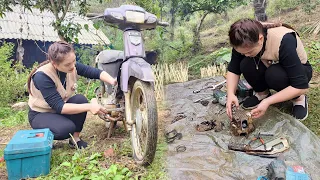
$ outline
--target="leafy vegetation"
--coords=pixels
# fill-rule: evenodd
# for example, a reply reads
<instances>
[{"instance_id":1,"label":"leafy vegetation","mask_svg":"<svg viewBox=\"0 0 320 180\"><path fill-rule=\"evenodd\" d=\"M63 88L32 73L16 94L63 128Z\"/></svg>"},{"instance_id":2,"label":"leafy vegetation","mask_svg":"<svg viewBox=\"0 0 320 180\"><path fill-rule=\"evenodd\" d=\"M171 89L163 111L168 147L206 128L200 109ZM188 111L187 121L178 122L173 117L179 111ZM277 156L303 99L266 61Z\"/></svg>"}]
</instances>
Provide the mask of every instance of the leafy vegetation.
<instances>
[{"instance_id":1,"label":"leafy vegetation","mask_svg":"<svg viewBox=\"0 0 320 180\"><path fill-rule=\"evenodd\" d=\"M104 47L100 45L92 45L92 47L90 46L82 46L78 47L78 46L75 47L76 55L79 60L82 64L85 64L90 66L94 66L95 64L95 58L98 53L99 52L105 49L104 48Z\"/></svg>"},{"instance_id":2,"label":"leafy vegetation","mask_svg":"<svg viewBox=\"0 0 320 180\"><path fill-rule=\"evenodd\" d=\"M160 9L159 4L160 6L160 1L150 0L135 0L134 3L135 4L142 7L147 11L152 13L159 17L160 15Z\"/></svg>"},{"instance_id":3,"label":"leafy vegetation","mask_svg":"<svg viewBox=\"0 0 320 180\"><path fill-rule=\"evenodd\" d=\"M110 46L109 44L110 49L120 50L124 50L123 39L123 32L120 30L113 27L108 26L102 23L102 21L99 21L95 22L95 24L98 28L106 34L107 34L109 39L111 43Z\"/></svg>"},{"instance_id":4,"label":"leafy vegetation","mask_svg":"<svg viewBox=\"0 0 320 180\"><path fill-rule=\"evenodd\" d=\"M59 166L53 169L51 173L47 176L42 178L37 179L48 179L57 180L61 179L80 180L88 179L101 180L124 179L122 180L128 179L132 179L131 177L133 174L129 169L115 164L111 165L108 169L104 168L99 162L104 157L99 153L93 153L89 154L88 152L84 151L75 152L71 159L64 160ZM54 160L52 164L57 164Z\"/></svg>"},{"instance_id":5,"label":"leafy vegetation","mask_svg":"<svg viewBox=\"0 0 320 180\"><path fill-rule=\"evenodd\" d=\"M303 4L302 8L306 13L311 14L311 13L316 7L319 3L319 1L317 0L270 0L268 4L267 14L270 16L276 16L281 14L292 10L298 8L299 5Z\"/></svg>"},{"instance_id":6,"label":"leafy vegetation","mask_svg":"<svg viewBox=\"0 0 320 180\"><path fill-rule=\"evenodd\" d=\"M157 144L157 148L156 155L154 161L151 165L146 168L146 172L142 179L149 180L157 179L160 180L168 179L166 172L164 171L165 169L165 158L164 160L165 153L167 150L167 145L163 137L160 137L159 139L159 143Z\"/></svg>"},{"instance_id":7,"label":"leafy vegetation","mask_svg":"<svg viewBox=\"0 0 320 180\"><path fill-rule=\"evenodd\" d=\"M100 85L100 81L96 80L91 80L83 77L79 77L81 78L77 81L78 88L77 89L77 93L86 96L89 101L93 98L95 97L94 89L95 90Z\"/></svg>"},{"instance_id":8,"label":"leafy vegetation","mask_svg":"<svg viewBox=\"0 0 320 180\"><path fill-rule=\"evenodd\" d=\"M27 118L27 110L19 111L15 111L8 107L0 107L0 128L1 126L8 127L12 127L18 125L24 124L28 121Z\"/></svg>"},{"instance_id":9,"label":"leafy vegetation","mask_svg":"<svg viewBox=\"0 0 320 180\"><path fill-rule=\"evenodd\" d=\"M226 64L230 62L231 58L231 48L220 48L220 49L216 51L211 54L213 56L214 60L214 64L220 65L221 64Z\"/></svg>"},{"instance_id":10,"label":"leafy vegetation","mask_svg":"<svg viewBox=\"0 0 320 180\"><path fill-rule=\"evenodd\" d=\"M29 76L29 70L25 68L20 64L18 64L12 65L12 61L9 59L11 56L13 52L14 45L13 44L4 42L0 48L0 84L2 84L2 86L0 86L0 107L5 107L17 101L25 99L26 85L28 74Z\"/></svg>"},{"instance_id":11,"label":"leafy vegetation","mask_svg":"<svg viewBox=\"0 0 320 180\"><path fill-rule=\"evenodd\" d=\"M217 65L226 64L230 61L231 57L231 49L229 48L220 48L220 49L208 55L200 55L196 56L189 61L189 72L191 77L194 78L199 78L200 76L200 70L202 67L206 67L209 65Z\"/></svg>"},{"instance_id":12,"label":"leafy vegetation","mask_svg":"<svg viewBox=\"0 0 320 180\"><path fill-rule=\"evenodd\" d=\"M320 42L317 42L313 41L309 43L308 42L306 49L308 55L308 59L310 63L313 67L314 70L318 72L320 72Z\"/></svg>"},{"instance_id":13,"label":"leafy vegetation","mask_svg":"<svg viewBox=\"0 0 320 180\"><path fill-rule=\"evenodd\" d=\"M202 45L200 37L200 31L202 27L204 20L208 14L213 13L218 14L225 13L229 8L233 8L242 4L246 1L242 0L218 0L220 1L212 0L181 0L183 1L178 1L178 12L183 16L187 16L194 13L199 12L201 15L200 19L196 25L192 26L193 36L193 46L192 51L195 53L199 52L202 48Z\"/></svg>"},{"instance_id":14,"label":"leafy vegetation","mask_svg":"<svg viewBox=\"0 0 320 180\"><path fill-rule=\"evenodd\" d=\"M269 2L267 10L267 14L270 16L275 16L287 11L292 10L292 9L297 7L297 6L300 2L296 0L274 0Z\"/></svg>"}]
</instances>

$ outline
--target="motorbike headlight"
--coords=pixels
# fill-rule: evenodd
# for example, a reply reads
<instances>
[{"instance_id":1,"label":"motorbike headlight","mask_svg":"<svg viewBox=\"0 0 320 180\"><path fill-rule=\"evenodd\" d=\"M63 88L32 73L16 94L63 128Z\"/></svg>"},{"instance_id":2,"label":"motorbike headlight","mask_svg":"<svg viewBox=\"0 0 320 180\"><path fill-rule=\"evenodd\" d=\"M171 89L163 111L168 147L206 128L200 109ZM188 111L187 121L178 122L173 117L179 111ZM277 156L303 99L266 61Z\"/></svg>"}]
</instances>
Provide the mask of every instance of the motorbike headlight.
<instances>
[{"instance_id":1,"label":"motorbike headlight","mask_svg":"<svg viewBox=\"0 0 320 180\"><path fill-rule=\"evenodd\" d=\"M128 22L137 23L144 23L145 18L145 14L141 12L131 11L126 11L126 18Z\"/></svg>"},{"instance_id":2,"label":"motorbike headlight","mask_svg":"<svg viewBox=\"0 0 320 180\"><path fill-rule=\"evenodd\" d=\"M111 14L110 12L111 16L115 18L120 20L124 20L124 18L121 13L117 12L111 12Z\"/></svg>"},{"instance_id":3,"label":"motorbike headlight","mask_svg":"<svg viewBox=\"0 0 320 180\"><path fill-rule=\"evenodd\" d=\"M149 24L154 23L155 23L157 19L154 17L150 17L147 19L147 23L151 23Z\"/></svg>"}]
</instances>

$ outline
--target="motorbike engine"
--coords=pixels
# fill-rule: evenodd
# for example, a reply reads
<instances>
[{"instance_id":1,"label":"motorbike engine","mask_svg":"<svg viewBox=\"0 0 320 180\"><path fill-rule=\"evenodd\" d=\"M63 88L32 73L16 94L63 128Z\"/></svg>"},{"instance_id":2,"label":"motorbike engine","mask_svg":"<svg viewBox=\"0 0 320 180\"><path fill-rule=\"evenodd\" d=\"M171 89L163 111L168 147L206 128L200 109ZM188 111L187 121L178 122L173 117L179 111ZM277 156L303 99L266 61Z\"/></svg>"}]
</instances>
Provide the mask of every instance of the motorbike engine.
<instances>
[{"instance_id":1,"label":"motorbike engine","mask_svg":"<svg viewBox=\"0 0 320 180\"><path fill-rule=\"evenodd\" d=\"M114 102L113 104L113 100L112 96L107 96L110 98L106 98L102 97L100 100L101 104L107 111L107 113L103 115L99 115L99 117L106 121L110 121L110 120L115 118L119 118L120 114L120 112L119 111L115 111L115 110L117 107L117 106Z\"/></svg>"},{"instance_id":2,"label":"motorbike engine","mask_svg":"<svg viewBox=\"0 0 320 180\"><path fill-rule=\"evenodd\" d=\"M116 121L120 119L121 114L119 111L115 111L116 108L117 110L117 106L115 102L114 104L114 100L113 96L110 95L106 97L102 96L102 95L99 91L99 89L96 89L96 98L92 99L91 102L97 103L102 105L104 107L107 112L108 113L102 114L98 114L99 117L103 120L108 122L111 121Z\"/></svg>"},{"instance_id":3,"label":"motorbike engine","mask_svg":"<svg viewBox=\"0 0 320 180\"><path fill-rule=\"evenodd\" d=\"M233 105L232 112L232 120L230 125L231 131L235 136L248 136L249 134L250 133L254 131L255 129L252 118L251 119L251 114L240 108L241 109L238 109L234 106Z\"/></svg>"}]
</instances>

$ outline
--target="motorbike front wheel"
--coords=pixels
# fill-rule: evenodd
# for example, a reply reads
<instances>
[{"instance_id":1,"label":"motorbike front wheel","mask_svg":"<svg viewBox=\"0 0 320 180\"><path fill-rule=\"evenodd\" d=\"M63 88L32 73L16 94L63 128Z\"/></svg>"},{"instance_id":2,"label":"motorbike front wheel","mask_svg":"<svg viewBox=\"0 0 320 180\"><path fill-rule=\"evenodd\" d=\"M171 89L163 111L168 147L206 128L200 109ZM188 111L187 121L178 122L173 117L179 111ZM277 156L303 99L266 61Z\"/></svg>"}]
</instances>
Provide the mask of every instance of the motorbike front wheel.
<instances>
[{"instance_id":1,"label":"motorbike front wheel","mask_svg":"<svg viewBox=\"0 0 320 180\"><path fill-rule=\"evenodd\" d=\"M131 96L130 102L131 108L131 116L135 123L133 124L131 132L131 138L133 150L133 156L136 162L141 165L145 166L151 164L153 160L155 155L157 142L158 124L157 106L154 91L152 85L149 83L138 80L136 80L133 86Z\"/></svg>"}]
</instances>

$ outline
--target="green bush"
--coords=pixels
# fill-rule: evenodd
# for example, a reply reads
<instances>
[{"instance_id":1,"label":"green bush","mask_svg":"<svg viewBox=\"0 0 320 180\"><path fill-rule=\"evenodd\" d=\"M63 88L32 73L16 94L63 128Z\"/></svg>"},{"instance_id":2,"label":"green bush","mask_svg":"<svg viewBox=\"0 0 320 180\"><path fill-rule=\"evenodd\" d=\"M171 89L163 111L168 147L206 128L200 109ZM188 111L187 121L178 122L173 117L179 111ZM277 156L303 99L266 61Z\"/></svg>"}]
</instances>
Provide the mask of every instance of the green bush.
<instances>
[{"instance_id":1,"label":"green bush","mask_svg":"<svg viewBox=\"0 0 320 180\"><path fill-rule=\"evenodd\" d=\"M144 35L146 40L145 42L147 51L148 50L157 50L160 52L160 56L158 58L158 62L167 63L172 63L183 60L189 59L192 54L191 50L192 44L192 32L188 31L187 28L179 27L175 29L175 37L173 41L170 40L170 33L166 30L162 28L157 28L156 31L150 32L146 32Z\"/></svg>"},{"instance_id":2,"label":"green bush","mask_svg":"<svg viewBox=\"0 0 320 180\"><path fill-rule=\"evenodd\" d=\"M191 77L192 78L199 78L200 76L200 69L209 66L207 65L211 65L215 64L218 65L222 64L229 63L231 59L231 48L220 48L220 49L208 55L198 55L193 57L189 62L189 74Z\"/></svg>"},{"instance_id":3,"label":"green bush","mask_svg":"<svg viewBox=\"0 0 320 180\"><path fill-rule=\"evenodd\" d=\"M281 14L281 13L294 8L298 6L299 2L300 1L294 0L274 0L269 2L267 6L266 12L269 17L275 16Z\"/></svg>"},{"instance_id":4,"label":"green bush","mask_svg":"<svg viewBox=\"0 0 320 180\"><path fill-rule=\"evenodd\" d=\"M29 73L29 72L30 71L20 64L17 64L12 67L12 65L11 67L12 61L8 59L11 57L13 50L14 45L11 43L6 43L4 42L2 46L0 48L0 85L1 83L0 90L0 107L7 106L12 103L19 100L27 98L24 95L26 91L26 84Z\"/></svg>"},{"instance_id":5,"label":"green bush","mask_svg":"<svg viewBox=\"0 0 320 180\"><path fill-rule=\"evenodd\" d=\"M1 126L8 127L12 127L18 125L24 124L24 123L28 122L27 117L27 110L19 111L15 111L10 108L6 107L0 107L0 128Z\"/></svg>"},{"instance_id":6,"label":"green bush","mask_svg":"<svg viewBox=\"0 0 320 180\"><path fill-rule=\"evenodd\" d=\"M312 12L316 7L319 3L319 0L273 0L268 2L266 13L267 12L268 17L273 17L279 15L284 12L294 9L300 5L302 5L302 9L308 14L311 14Z\"/></svg>"},{"instance_id":7,"label":"green bush","mask_svg":"<svg viewBox=\"0 0 320 180\"><path fill-rule=\"evenodd\" d=\"M220 48L220 49L216 51L211 54L212 55L214 60L214 64L220 65L221 64L229 63L231 59L231 48Z\"/></svg>"},{"instance_id":8,"label":"green bush","mask_svg":"<svg viewBox=\"0 0 320 180\"><path fill-rule=\"evenodd\" d=\"M300 3L303 4L303 9L307 14L311 14L312 12L316 7L319 3L320 1L318 0L299 0Z\"/></svg>"},{"instance_id":9,"label":"green bush","mask_svg":"<svg viewBox=\"0 0 320 180\"><path fill-rule=\"evenodd\" d=\"M189 62L189 74L192 80L193 79L200 78L200 69L207 66L212 64L213 62L213 56L211 55L200 55L193 57Z\"/></svg>"},{"instance_id":10,"label":"green bush","mask_svg":"<svg viewBox=\"0 0 320 180\"><path fill-rule=\"evenodd\" d=\"M107 169L103 168L100 164L103 156L99 153L92 153L91 155L84 151L79 151L74 154L71 160L66 160L56 167L48 176L39 178L40 179L60 180L60 179L83 180L87 179L104 180L121 179L125 180L127 179L131 179L132 173L128 168L124 168L114 164Z\"/></svg>"},{"instance_id":11,"label":"green bush","mask_svg":"<svg viewBox=\"0 0 320 180\"><path fill-rule=\"evenodd\" d=\"M75 47L75 49L77 56L82 64L90 65L94 65L95 62L95 58L97 54L97 52L100 52L103 48L99 46L95 46L91 47L87 46L82 46L80 47Z\"/></svg>"},{"instance_id":12,"label":"green bush","mask_svg":"<svg viewBox=\"0 0 320 180\"><path fill-rule=\"evenodd\" d=\"M98 80L90 80L86 78L82 77L80 77L80 78L77 82L78 87L77 88L77 93L86 96L89 101L93 98L95 97L94 89L95 90L100 85L100 81Z\"/></svg>"},{"instance_id":13,"label":"green bush","mask_svg":"<svg viewBox=\"0 0 320 180\"><path fill-rule=\"evenodd\" d=\"M120 30L113 27L108 26L104 25L101 24L100 29L101 30L107 35L111 43L110 47L111 49L120 50L124 50L123 36L123 32Z\"/></svg>"}]
</instances>

